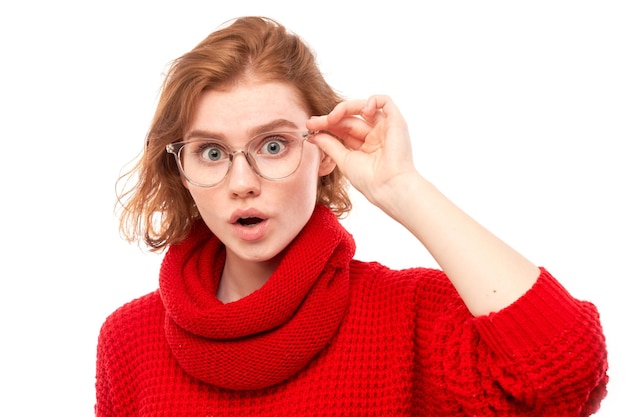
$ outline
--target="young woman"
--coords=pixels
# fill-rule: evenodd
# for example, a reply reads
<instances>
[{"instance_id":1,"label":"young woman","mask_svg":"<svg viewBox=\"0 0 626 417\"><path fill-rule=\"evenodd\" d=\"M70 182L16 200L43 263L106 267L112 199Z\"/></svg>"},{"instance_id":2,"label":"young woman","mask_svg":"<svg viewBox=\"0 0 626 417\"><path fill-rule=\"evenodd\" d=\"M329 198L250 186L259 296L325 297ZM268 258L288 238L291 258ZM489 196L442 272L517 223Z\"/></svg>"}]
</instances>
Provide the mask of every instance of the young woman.
<instances>
[{"instance_id":1,"label":"young woman","mask_svg":"<svg viewBox=\"0 0 626 417\"><path fill-rule=\"evenodd\" d=\"M268 18L244 17L213 33L171 65L141 159L132 172L138 180L122 197L121 227L130 241L142 240L154 250L167 250L160 271L159 289L119 308L103 324L98 346L96 416L344 416L348 415L465 416L587 416L596 411L605 394L607 355L597 311L592 304L574 299L545 269L537 267L470 218L420 175L414 165L406 122L389 96L343 101L324 80L308 47L295 35ZM353 259L356 244L336 218L350 210L347 181L387 214L407 228L432 253L442 270L420 268L397 270Z\"/></svg>"}]
</instances>

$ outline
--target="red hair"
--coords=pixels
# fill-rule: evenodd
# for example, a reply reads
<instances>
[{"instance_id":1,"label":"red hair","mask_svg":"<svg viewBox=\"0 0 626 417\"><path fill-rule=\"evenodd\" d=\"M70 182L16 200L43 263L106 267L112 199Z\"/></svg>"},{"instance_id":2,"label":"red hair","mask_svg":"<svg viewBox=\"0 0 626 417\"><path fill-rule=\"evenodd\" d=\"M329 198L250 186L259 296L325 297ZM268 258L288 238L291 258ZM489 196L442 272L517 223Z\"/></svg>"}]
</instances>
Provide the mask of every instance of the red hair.
<instances>
[{"instance_id":1,"label":"red hair","mask_svg":"<svg viewBox=\"0 0 626 417\"><path fill-rule=\"evenodd\" d=\"M300 38L275 21L260 17L243 17L212 33L194 48L173 62L163 83L159 102L148 133L144 150L136 165L120 177L128 185L117 198L120 209L120 231L128 241L143 241L152 250L158 250L179 242L187 236L191 226L200 216L193 200L182 182L174 158L165 152L165 145L181 140L186 126L191 122L199 98L203 92L221 87L245 77L253 77L261 80L286 82L294 86L301 96L311 115L320 115L329 113L342 99L326 82L319 69L312 51ZM346 179L337 168L331 174L320 178L318 183L317 202L327 206L339 217L351 209Z\"/></svg>"}]
</instances>

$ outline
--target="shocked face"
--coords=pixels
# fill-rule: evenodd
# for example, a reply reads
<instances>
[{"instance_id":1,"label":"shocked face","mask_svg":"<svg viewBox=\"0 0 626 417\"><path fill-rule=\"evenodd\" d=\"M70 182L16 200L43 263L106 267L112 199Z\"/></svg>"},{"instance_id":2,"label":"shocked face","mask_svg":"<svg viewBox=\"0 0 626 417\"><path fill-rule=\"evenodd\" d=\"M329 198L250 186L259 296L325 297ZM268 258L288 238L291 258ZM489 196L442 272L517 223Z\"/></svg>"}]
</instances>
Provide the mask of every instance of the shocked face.
<instances>
[{"instance_id":1,"label":"shocked face","mask_svg":"<svg viewBox=\"0 0 626 417\"><path fill-rule=\"evenodd\" d=\"M309 115L295 88L289 84L277 82L245 81L224 90L211 90L202 94L192 121L185 134L184 142L203 144L190 154L204 162L229 166L225 176L210 187L204 187L187 178L183 180L198 208L200 214L209 228L226 246L227 262L272 262L295 237L309 220L316 202L318 177L329 174L334 168L334 163L315 146L302 138L306 131L305 123ZM280 152L287 151L285 138L299 138L302 146L288 152L301 152L301 157L292 174L279 164L293 164ZM269 132L287 132L294 136L265 135ZM226 171L218 165L206 165L220 173ZM198 175L203 175L202 166L199 165Z\"/></svg>"}]
</instances>

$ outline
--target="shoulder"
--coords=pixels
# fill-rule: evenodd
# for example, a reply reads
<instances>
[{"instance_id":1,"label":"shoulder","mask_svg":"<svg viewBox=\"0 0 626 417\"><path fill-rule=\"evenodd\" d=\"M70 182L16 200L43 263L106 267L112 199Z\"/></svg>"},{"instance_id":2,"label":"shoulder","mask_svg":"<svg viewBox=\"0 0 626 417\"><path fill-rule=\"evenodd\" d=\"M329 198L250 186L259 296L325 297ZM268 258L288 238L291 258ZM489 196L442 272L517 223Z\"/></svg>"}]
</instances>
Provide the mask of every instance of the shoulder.
<instances>
[{"instance_id":1,"label":"shoulder","mask_svg":"<svg viewBox=\"0 0 626 417\"><path fill-rule=\"evenodd\" d=\"M442 270L437 269L420 267L404 269L399 270L390 268L377 262L366 262L354 260L350 264L351 272L351 281L358 283L363 281L379 285L407 288L414 288L428 291L432 291L446 293L454 289L450 281Z\"/></svg>"},{"instance_id":2,"label":"shoulder","mask_svg":"<svg viewBox=\"0 0 626 417\"><path fill-rule=\"evenodd\" d=\"M353 290L359 292L373 292L380 295L387 294L394 297L396 303L403 299L415 308L421 307L438 309L438 306L449 306L457 303L460 307L464 306L460 297L450 281L443 271L439 269L421 267L396 270L376 262L365 262L354 260L351 263L351 285Z\"/></svg>"},{"instance_id":3,"label":"shoulder","mask_svg":"<svg viewBox=\"0 0 626 417\"><path fill-rule=\"evenodd\" d=\"M121 306L108 316L102 326L100 332L100 343L108 339L116 340L125 339L132 336L132 334L142 331L155 324L163 325L164 315L164 310L158 289Z\"/></svg>"}]
</instances>

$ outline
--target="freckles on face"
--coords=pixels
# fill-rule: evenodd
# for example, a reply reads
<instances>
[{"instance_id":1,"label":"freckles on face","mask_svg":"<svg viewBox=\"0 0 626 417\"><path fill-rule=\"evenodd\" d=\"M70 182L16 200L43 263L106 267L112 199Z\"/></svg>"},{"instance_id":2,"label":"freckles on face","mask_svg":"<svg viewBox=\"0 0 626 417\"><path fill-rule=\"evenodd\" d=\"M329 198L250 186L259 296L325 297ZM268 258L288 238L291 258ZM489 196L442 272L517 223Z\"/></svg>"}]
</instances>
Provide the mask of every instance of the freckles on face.
<instances>
[{"instance_id":1,"label":"freckles on face","mask_svg":"<svg viewBox=\"0 0 626 417\"><path fill-rule=\"evenodd\" d=\"M270 260L279 254L297 235L309 219L315 206L321 158L321 151L314 145L305 141L303 145L301 164L290 177L275 181L264 179L255 173L241 153L235 155L229 172L224 180L213 187L205 188L185 182L205 223L227 248L227 257L259 262ZM296 89L289 84L276 82L241 82L226 90L211 90L204 93L199 101L197 109L184 140L190 140L202 136L220 140L232 148L243 148L253 136L270 131L306 132L305 123L309 116Z\"/></svg>"}]
</instances>

